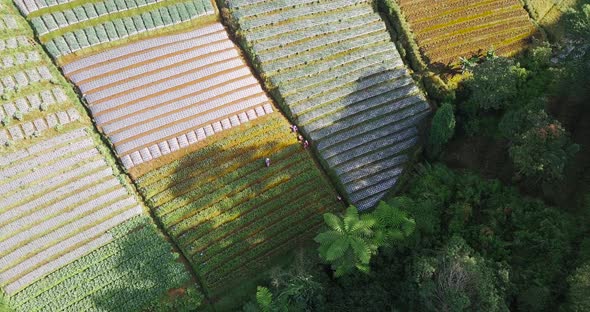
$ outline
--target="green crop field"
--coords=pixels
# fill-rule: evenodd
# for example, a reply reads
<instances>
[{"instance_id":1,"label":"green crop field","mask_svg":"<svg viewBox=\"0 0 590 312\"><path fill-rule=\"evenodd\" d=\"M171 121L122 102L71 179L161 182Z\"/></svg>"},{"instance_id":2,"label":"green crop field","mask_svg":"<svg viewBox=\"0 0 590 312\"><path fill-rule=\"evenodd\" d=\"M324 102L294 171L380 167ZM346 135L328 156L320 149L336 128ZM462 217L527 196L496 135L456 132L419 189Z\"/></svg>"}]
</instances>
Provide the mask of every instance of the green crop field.
<instances>
[{"instance_id":1,"label":"green crop field","mask_svg":"<svg viewBox=\"0 0 590 312\"><path fill-rule=\"evenodd\" d=\"M10 2L0 1L0 19L3 23L0 32L1 85L0 112L2 119L0 127L0 275L0 281L6 301L15 311L120 311L141 310L167 299L166 293L169 289L195 287L190 275L171 246L159 232L134 190L117 168L107 148L93 128L75 93L34 40L32 31Z\"/></svg>"},{"instance_id":2,"label":"green crop field","mask_svg":"<svg viewBox=\"0 0 590 312\"><path fill-rule=\"evenodd\" d=\"M230 14L239 27L238 34L248 48L251 57L284 110L302 129L319 155L325 167L335 179L349 200L360 209L372 208L396 183L408 161L407 155L417 146L419 137L417 126L428 113L429 107L421 92L415 85L403 63L380 15L376 13L370 1L354 0L322 1L258 1L228 0L227 4Z\"/></svg>"},{"instance_id":3,"label":"green crop field","mask_svg":"<svg viewBox=\"0 0 590 312\"><path fill-rule=\"evenodd\" d=\"M273 257L283 254L295 248L297 244L314 235L322 222L321 213L337 210L339 206L335 193L309 156L288 128L288 124L280 114L273 113L227 131L223 136L194 151L136 179L137 185L158 218L189 260L207 289L213 292L235 285L242 279L254 275L268 265ZM270 167L266 167L263 160L268 157L271 161Z\"/></svg>"}]
</instances>

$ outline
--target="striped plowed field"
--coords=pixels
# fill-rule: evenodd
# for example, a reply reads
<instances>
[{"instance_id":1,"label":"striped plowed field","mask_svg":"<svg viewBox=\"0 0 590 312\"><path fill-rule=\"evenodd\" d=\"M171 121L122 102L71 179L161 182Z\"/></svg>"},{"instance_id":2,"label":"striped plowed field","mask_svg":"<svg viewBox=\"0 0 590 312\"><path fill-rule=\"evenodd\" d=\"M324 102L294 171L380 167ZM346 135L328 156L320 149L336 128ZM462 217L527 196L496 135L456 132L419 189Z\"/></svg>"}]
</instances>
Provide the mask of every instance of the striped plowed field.
<instances>
[{"instance_id":1,"label":"striped plowed field","mask_svg":"<svg viewBox=\"0 0 590 312\"><path fill-rule=\"evenodd\" d=\"M417 126L429 112L429 106L406 69L380 15L374 12L371 1L361 0L312 1L306 0L287 1L271 0L260 1L227 0L228 7L239 26L239 32L253 52L252 57L282 106L308 137L327 169L340 185L348 200L360 209L370 208L382 198L396 183L409 159L408 152L415 148L419 140Z\"/></svg>"},{"instance_id":2,"label":"striped plowed field","mask_svg":"<svg viewBox=\"0 0 590 312\"><path fill-rule=\"evenodd\" d=\"M85 1L27 0L15 0L14 2L31 23L38 35L39 40L45 45L49 53L54 57L60 57L82 50L119 41L131 37L136 37L150 31L154 31L188 22L206 15L214 15L215 7L211 0L111 0Z\"/></svg>"},{"instance_id":3,"label":"striped plowed field","mask_svg":"<svg viewBox=\"0 0 590 312\"><path fill-rule=\"evenodd\" d=\"M176 34L144 40L77 60L63 66L64 73L79 87L87 101L97 125L111 141L124 166L128 169L151 161L202 141L209 137L272 112L274 107L242 58L238 49L229 38L223 26L217 22L204 27Z\"/></svg>"},{"instance_id":4,"label":"striped plowed field","mask_svg":"<svg viewBox=\"0 0 590 312\"><path fill-rule=\"evenodd\" d=\"M525 48L537 31L520 1L516 0L487 0L483 1L465 0L432 1L420 0L397 0L421 51L431 64L439 64L446 65L458 62L460 57L467 57L493 49L500 55L511 55Z\"/></svg>"},{"instance_id":5,"label":"striped plowed field","mask_svg":"<svg viewBox=\"0 0 590 312\"><path fill-rule=\"evenodd\" d=\"M31 30L9 1L0 0L0 86L0 253L0 292L6 295L11 308L17 311L121 311L142 310L165 295L168 289L187 285L191 277L182 264L178 263L170 245L159 233L132 189L126 184L107 154L74 92L33 39ZM127 290L132 283L142 295L134 297Z\"/></svg>"},{"instance_id":6,"label":"striped plowed field","mask_svg":"<svg viewBox=\"0 0 590 312\"><path fill-rule=\"evenodd\" d=\"M276 256L282 255L295 248L302 239L314 234L321 223L323 212L339 210L342 204L337 201L337 194L323 176L307 152L289 129L289 125L279 113L272 113L228 130L221 136L202 147L157 169L136 178L137 185L158 218L189 260L206 288L214 294L235 285L268 267ZM265 157L270 159L271 165L266 168Z\"/></svg>"}]
</instances>

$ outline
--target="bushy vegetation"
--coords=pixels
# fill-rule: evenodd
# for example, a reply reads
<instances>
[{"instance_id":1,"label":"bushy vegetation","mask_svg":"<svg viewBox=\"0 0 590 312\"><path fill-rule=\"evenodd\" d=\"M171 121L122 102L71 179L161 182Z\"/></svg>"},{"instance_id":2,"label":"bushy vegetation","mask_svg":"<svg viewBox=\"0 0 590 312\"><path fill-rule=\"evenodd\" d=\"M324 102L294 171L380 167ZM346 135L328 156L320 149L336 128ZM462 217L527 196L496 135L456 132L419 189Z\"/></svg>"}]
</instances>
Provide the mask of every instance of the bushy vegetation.
<instances>
[{"instance_id":1,"label":"bushy vegetation","mask_svg":"<svg viewBox=\"0 0 590 312\"><path fill-rule=\"evenodd\" d=\"M423 166L412 180L402 196L390 199L390 206L396 207L416 220L414 233L392 246L372 255L370 263L371 274L350 272L334 280L317 271L305 272L324 285L317 290L324 299L322 309L332 311L345 308L349 311L375 311L388 306L402 310L423 311L440 311L440 306L449 311L507 311L509 307L522 311L546 311L556 308L568 286L565 280L571 257L576 255L573 246L574 239L580 234L575 221L570 215L534 199L523 198L516 189L505 186L497 180L486 180L472 173L460 173L441 165ZM582 271L569 280L584 289L584 276ZM283 289L271 286L272 293L279 295ZM372 213L360 215L360 219L371 220ZM378 228L381 221L375 220L370 223L372 228ZM347 213L343 219L358 220ZM320 256L325 259L325 250L320 247ZM329 224L342 222L330 217ZM581 291L574 287L572 297Z\"/></svg>"},{"instance_id":2,"label":"bushy vegetation","mask_svg":"<svg viewBox=\"0 0 590 312\"><path fill-rule=\"evenodd\" d=\"M521 61L497 57L488 58L471 70L472 74L462 85L457 102L460 122L468 135L474 136L478 135L502 137L509 142L509 154L519 174L541 180L558 180L563 178L566 164L580 148L571 141L568 134L559 121L547 114L548 97L555 93L557 82L564 77L565 70L563 65L552 63L553 49L547 44L542 44L529 52Z\"/></svg>"},{"instance_id":3,"label":"bushy vegetation","mask_svg":"<svg viewBox=\"0 0 590 312\"><path fill-rule=\"evenodd\" d=\"M588 14L582 10L566 14L575 27L572 31L579 45L572 49L542 43L516 59L497 57L491 52L487 57L474 59L465 68L464 81L458 84L456 99L447 97L432 120L428 152L441 151L428 155L430 159L446 160L445 153L456 153L457 146L469 144L475 138L490 144L501 144L502 151L512 164L500 163L494 167L508 166L517 179L489 179L468 171L450 168L441 163L420 165L400 194L387 200L389 206L398 208L415 221L415 229L412 234L389 247L372 249L368 267L362 270L347 270L345 274L335 274L330 270L318 270L317 265L326 263L328 250L324 245L315 259L311 254L303 271L299 262L280 272L292 275L303 274L320 286L315 287L313 304L290 308L286 302L271 300L274 308L292 311L529 311L588 311L590 242L587 238L589 207L586 193L574 194L579 201L547 203L538 198L522 195L519 183L543 181L544 186L577 183L585 184L585 165L579 159L586 159L587 150L573 141L580 136L567 127L573 123L554 113L556 104L564 104L563 110L583 113L590 96L587 85L589 69L588 64L586 19ZM285 287L274 284L272 276L265 295L276 298L286 291ZM529 193L550 201L556 198L545 187ZM379 220L369 222L363 239L374 237ZM371 211L353 217L343 215L351 220L370 220ZM339 227L340 219L330 216L330 232ZM581 174L575 176L573 166L580 166Z\"/></svg>"}]
</instances>

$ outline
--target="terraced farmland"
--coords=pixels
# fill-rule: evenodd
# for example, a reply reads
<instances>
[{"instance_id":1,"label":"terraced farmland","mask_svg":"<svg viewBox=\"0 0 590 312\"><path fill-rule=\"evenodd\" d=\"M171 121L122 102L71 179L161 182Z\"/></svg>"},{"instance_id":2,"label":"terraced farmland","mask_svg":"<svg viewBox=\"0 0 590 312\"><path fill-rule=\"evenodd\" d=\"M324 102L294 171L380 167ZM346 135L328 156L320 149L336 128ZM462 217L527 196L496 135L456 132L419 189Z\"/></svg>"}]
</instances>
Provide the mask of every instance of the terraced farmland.
<instances>
[{"instance_id":1,"label":"terraced farmland","mask_svg":"<svg viewBox=\"0 0 590 312\"><path fill-rule=\"evenodd\" d=\"M296 138L289 130L287 121L278 113L272 113L228 130L204 146L191 147L194 151L136 179L137 185L169 233L183 251L206 287L213 293L233 286L267 268L274 258L292 250L296 244L312 237L322 222L322 212L339 210L341 204L337 202L335 193ZM264 161L267 156L271 161L270 167L266 167Z\"/></svg>"},{"instance_id":2,"label":"terraced farmland","mask_svg":"<svg viewBox=\"0 0 590 312\"><path fill-rule=\"evenodd\" d=\"M39 40L45 45L52 56L58 57L70 54L86 48L118 41L124 38L137 36L146 32L187 22L201 16L215 13L213 3L209 0L168 0L164 1L148 0L119 0L83 1L28 0L14 0L23 14L30 20L38 35Z\"/></svg>"},{"instance_id":3,"label":"terraced farmland","mask_svg":"<svg viewBox=\"0 0 590 312\"><path fill-rule=\"evenodd\" d=\"M125 167L132 168L202 141L206 138L274 111L268 98L241 57L239 52L220 23L213 23L205 27L162 37L144 40L77 60L63 66L65 74L77 84L87 101L98 126L111 140Z\"/></svg>"},{"instance_id":4,"label":"terraced farmland","mask_svg":"<svg viewBox=\"0 0 590 312\"><path fill-rule=\"evenodd\" d=\"M511 55L525 48L537 31L520 1L516 0L488 0L484 1L468 0L435 1L423 0L384 0L391 5L399 5L410 27L416 42L422 53L426 57L430 64L439 64L446 65L450 63L458 62L460 57L468 57L494 48L498 55Z\"/></svg>"},{"instance_id":5,"label":"terraced farmland","mask_svg":"<svg viewBox=\"0 0 590 312\"><path fill-rule=\"evenodd\" d=\"M366 209L374 205L396 182L408 160L407 152L415 148L418 142L417 124L429 113L429 106L409 75L379 14L374 12L371 1L363 0L309 1L308 0L288 1L270 0L266 1L226 0L228 7L239 27L238 34L249 48L252 57L282 106L311 140L312 147L317 150L325 165L346 191L348 199L360 209Z\"/></svg>"},{"instance_id":6,"label":"terraced farmland","mask_svg":"<svg viewBox=\"0 0 590 312\"><path fill-rule=\"evenodd\" d=\"M276 110L220 23L212 23L203 27L140 41L77 60L62 66L66 75L77 84L84 95L97 125L109 138L119 156L169 235L176 241L209 291L218 291L265 267L274 256L284 254L304 238L315 234L314 229L320 226L322 212L339 208L336 194L290 129L287 121ZM263 160L271 158L271 166L267 169Z\"/></svg>"},{"instance_id":7,"label":"terraced farmland","mask_svg":"<svg viewBox=\"0 0 590 312\"><path fill-rule=\"evenodd\" d=\"M0 1L0 19L3 23L0 29L0 58L2 62L0 100L0 111L2 115L0 157L0 284L1 292L7 295L10 306L17 311L120 311L141 310L165 297L168 289L190 286L190 275L150 219L134 191L116 169L106 149L100 142L73 91L32 38L32 31L8 1Z\"/></svg>"}]
</instances>

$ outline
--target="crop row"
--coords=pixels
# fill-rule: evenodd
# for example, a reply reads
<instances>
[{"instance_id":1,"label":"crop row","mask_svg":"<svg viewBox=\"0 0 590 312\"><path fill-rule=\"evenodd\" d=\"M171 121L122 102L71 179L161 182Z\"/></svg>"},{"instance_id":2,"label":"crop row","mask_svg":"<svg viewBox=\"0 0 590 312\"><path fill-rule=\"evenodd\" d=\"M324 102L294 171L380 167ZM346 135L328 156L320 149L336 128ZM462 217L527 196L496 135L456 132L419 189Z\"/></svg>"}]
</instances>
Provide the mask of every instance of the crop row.
<instances>
[{"instance_id":1,"label":"crop row","mask_svg":"<svg viewBox=\"0 0 590 312\"><path fill-rule=\"evenodd\" d=\"M130 311L139 310L170 288L188 283L188 276L182 266L169 251L169 245L164 242L149 221L142 217L137 217L114 229L125 233L110 243L82 257L45 277L44 279L19 293L12 300L16 308L23 311L41 311L57 309L78 310L103 308L112 311ZM132 283L139 292L129 293L123 290ZM144 269L137 270L138 266Z\"/></svg>"},{"instance_id":2,"label":"crop row","mask_svg":"<svg viewBox=\"0 0 590 312\"><path fill-rule=\"evenodd\" d=\"M367 191L373 199L372 188L381 195L383 186L393 186L388 179L378 173L374 164L381 159L394 158L409 149L402 142L417 143L415 139L406 140L409 133L414 138L418 133L414 127L424 118L428 106L403 64L380 17L367 1L298 1L288 5L278 1L262 1L254 3L249 1L229 0L230 11L237 22L255 61L276 90L284 107L308 136L330 172L340 181L342 187L354 205L367 197L357 195ZM368 173L344 184L341 178L358 168L375 168L371 170L358 171ZM335 155L345 155L349 150L352 154L345 161L335 162ZM407 128L396 140L387 140L391 134ZM369 208L374 202L364 200L360 209Z\"/></svg>"},{"instance_id":3,"label":"crop row","mask_svg":"<svg viewBox=\"0 0 590 312\"><path fill-rule=\"evenodd\" d=\"M0 29L0 72L0 113L3 121L0 127L0 142L9 144L0 148L0 286L14 311L71 311L94 310L123 311L143 310L164 296L167 290L186 285L191 278L182 264L175 262L178 256L159 233L128 186L104 151L101 141L93 130L88 118L83 118L81 106L74 92L41 48L36 46L32 31L9 1L0 0L1 22L12 21L16 25L2 24L12 29ZM134 284L134 292L124 291L125 286ZM27 4L40 2L26 0Z\"/></svg>"},{"instance_id":4,"label":"crop row","mask_svg":"<svg viewBox=\"0 0 590 312\"><path fill-rule=\"evenodd\" d=\"M293 217L305 213L313 213L318 207L329 206L333 203L334 199L328 193L312 188L320 186L313 183L308 177L298 178L299 185L303 186L300 191L291 193L295 189L289 189L284 198L278 194L264 194L264 204L260 206L249 205L248 207L240 207L239 211L231 212L236 214L235 221L230 223L221 223L225 227L220 227L213 232L206 232L208 233L188 246L195 251L191 255L195 260L197 264L212 259L218 260L217 254L231 247L235 249L238 244L242 244L248 238L266 229L275 224L293 222ZM293 207L297 206L302 207L302 210L284 209L289 206ZM215 219L216 222L226 222L228 221ZM224 237L215 237L219 234L224 234Z\"/></svg>"},{"instance_id":5,"label":"crop row","mask_svg":"<svg viewBox=\"0 0 590 312\"><path fill-rule=\"evenodd\" d=\"M107 65L111 62L130 57L130 54L137 54L141 52L145 53L157 49L162 49L166 46L174 44L179 44L183 42L195 39L199 40L199 37L206 37L215 33L223 32L225 28L219 23L215 23L198 28L192 30L166 36L160 36L131 43L123 46L115 47L97 54L90 55L86 57L74 60L66 64L62 65L62 69L67 76L74 79L76 74L80 72L87 72L92 74L91 68ZM82 80L79 77L75 80ZM108 62L103 60L108 58ZM178 48L177 50L182 50L182 48Z\"/></svg>"},{"instance_id":6,"label":"crop row","mask_svg":"<svg viewBox=\"0 0 590 312\"><path fill-rule=\"evenodd\" d=\"M140 0L107 0L81 4L75 6L55 4L31 12L24 2L32 1L16 1L21 9L28 17L40 37L41 41L45 43L49 53L55 57L71 53L84 48L111 41L115 41L132 35L159 28L184 22L213 12L212 2L204 0L185 1L179 0L161 2Z\"/></svg>"},{"instance_id":7,"label":"crop row","mask_svg":"<svg viewBox=\"0 0 590 312\"><path fill-rule=\"evenodd\" d=\"M229 130L223 137L181 159L172 162L136 180L140 190L148 200L167 231L185 253L198 274L207 280L210 268L222 274L243 269L241 261L234 261L227 255L242 252L253 255L256 251L247 251L252 240L294 227L305 233L308 226L303 220L312 214L319 218L324 209L337 209L335 195L309 156L289 131L287 122L280 115L275 114ZM274 249L275 240L260 241L265 248ZM267 169L263 161L265 157L270 157L271 165ZM224 249L227 253L218 253ZM273 259L264 259L267 263ZM224 270L214 269L219 266Z\"/></svg>"},{"instance_id":8,"label":"crop row","mask_svg":"<svg viewBox=\"0 0 590 312\"><path fill-rule=\"evenodd\" d=\"M231 289L235 280L250 275L259 274L268 268L265 259L271 259L278 256L290 253L294 251L293 247L310 240L317 234L317 230L323 225L322 221L315 224L310 224L308 230L275 245L273 249L268 250L252 258L246 260L243 267L238 270L235 270L225 275L219 275L209 281L211 288L215 289L219 292L225 290Z\"/></svg>"},{"instance_id":9,"label":"crop row","mask_svg":"<svg viewBox=\"0 0 590 312\"><path fill-rule=\"evenodd\" d=\"M224 287L218 283L223 280L231 285L231 281L227 279L232 276L240 276L244 274L253 274L256 269L261 270L269 258L290 252L301 242L309 239L312 235L317 233L318 226L323 222L319 214L329 210L323 209L310 218L301 221L297 224L281 231L279 235L273 236L267 240L253 245L245 252L237 254L233 254L233 259L218 266L214 271L210 271L204 278L207 283L213 285L210 287Z\"/></svg>"},{"instance_id":10,"label":"crop row","mask_svg":"<svg viewBox=\"0 0 590 312\"><path fill-rule=\"evenodd\" d=\"M277 24L292 19L301 18L318 14L323 14L328 11L339 9L343 7L352 6L359 4L371 5L368 0L335 0L333 1L315 1L304 6L291 7L273 14L268 15L252 16L241 19L240 26L243 30L248 30L253 28ZM281 6L281 2L268 2L268 5L274 7ZM233 12L239 12L239 6L235 6ZM227 2L231 3L234 1L229 1Z\"/></svg>"},{"instance_id":11,"label":"crop row","mask_svg":"<svg viewBox=\"0 0 590 312\"><path fill-rule=\"evenodd\" d=\"M0 279L9 284L5 289L11 292L31 283L47 271L43 266L47 259L56 258L56 264L61 264L60 256L66 256L69 249L81 243L89 237L98 236L103 231L142 211L136 209L130 214L126 212L129 208L137 205L133 198L128 197L127 190L121 187L117 179L111 175L111 179L95 185L88 185L69 196L57 195L58 201L52 200L40 201L33 207L25 203L2 212L9 222L2 226L4 235L0 238L0 262L3 267L0 274ZM22 163L14 161L11 165L23 168L18 171L4 170L0 193L11 198L24 198L23 190L29 195L28 189L35 189L43 179L68 171L83 163L97 158L98 152L90 140L78 140L62 148L44 150L44 153ZM35 201L36 197L50 195L45 193L35 193L27 196ZM104 159L102 163L103 168L108 168ZM84 176L87 172L79 172Z\"/></svg>"},{"instance_id":12,"label":"crop row","mask_svg":"<svg viewBox=\"0 0 590 312\"><path fill-rule=\"evenodd\" d=\"M457 62L461 56L466 57L479 52L488 50L493 47L502 51L506 41L510 41L517 38L533 36L535 31L527 13L520 2L516 0L491 0L475 2L463 1L410 3L402 1L400 3L401 10L405 16L423 54L433 63L447 64Z\"/></svg>"},{"instance_id":13,"label":"crop row","mask_svg":"<svg viewBox=\"0 0 590 312\"><path fill-rule=\"evenodd\" d=\"M175 160L167 166L159 168L149 172L138 179L138 183L146 187L141 191L147 195L145 196L150 198L149 202L156 206L160 206L166 199L160 200L159 198L171 192L173 188L180 187L190 181L191 178L202 172L209 170L212 164L216 161L228 163L235 156L235 152L243 149L246 144L254 144L251 142L257 142L264 143L259 138L266 140L272 140L283 135L280 125L283 124L282 120L273 116L268 118L262 127L253 127L251 123L240 126L241 131L230 131L222 140L218 140L184 157L181 166L187 170L178 171L173 169L181 165L179 160Z\"/></svg>"},{"instance_id":14,"label":"crop row","mask_svg":"<svg viewBox=\"0 0 590 312\"><path fill-rule=\"evenodd\" d=\"M166 44L158 45L149 39L140 41L114 52L108 51L88 57L98 64L83 67L78 64L90 64L89 60L77 60L70 77L82 90L99 127L112 142L124 165L128 168L145 163L203 140L208 137L272 112L273 108L258 82L253 76L222 26L206 26L204 30L191 30L185 35L174 35L161 37ZM105 62L114 56L114 61Z\"/></svg>"},{"instance_id":15,"label":"crop row","mask_svg":"<svg viewBox=\"0 0 590 312\"><path fill-rule=\"evenodd\" d=\"M260 167L260 163L249 163L245 165L235 161L236 155L217 155L203 163L203 167L195 169L185 169L190 171L190 176L183 179L182 184L178 184L171 187L153 197L153 202L161 202L167 204L157 207L158 211L163 211L167 212L160 217L165 220L174 220L181 216L195 211L186 206L190 201L182 201L185 199L189 200L193 198L198 198L212 191L216 191L233 181L232 178L239 177L259 171ZM277 148L276 143L281 138L277 137L265 137L266 141L256 144L258 150L248 150L247 158L260 158L269 153L276 153ZM196 190L191 187L196 183L203 183L206 182L212 186ZM213 167L203 170L211 165L220 163L222 159L228 161L221 166L217 167ZM221 177L218 179L212 179L217 175ZM175 210L169 209L176 206ZM242 147L243 150L249 147ZM293 148L288 149L290 152Z\"/></svg>"}]
</instances>

